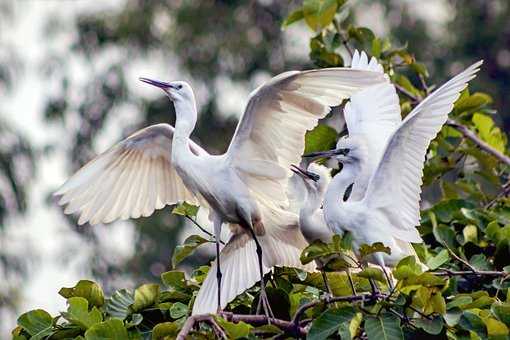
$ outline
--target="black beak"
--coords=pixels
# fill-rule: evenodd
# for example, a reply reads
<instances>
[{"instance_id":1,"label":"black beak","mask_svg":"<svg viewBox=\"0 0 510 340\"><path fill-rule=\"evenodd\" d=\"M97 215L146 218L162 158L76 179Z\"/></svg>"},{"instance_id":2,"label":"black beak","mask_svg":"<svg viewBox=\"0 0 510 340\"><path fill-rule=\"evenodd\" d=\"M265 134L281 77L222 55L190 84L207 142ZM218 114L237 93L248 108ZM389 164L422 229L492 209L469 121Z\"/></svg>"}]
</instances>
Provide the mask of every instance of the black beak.
<instances>
[{"instance_id":1,"label":"black beak","mask_svg":"<svg viewBox=\"0 0 510 340\"><path fill-rule=\"evenodd\" d=\"M141 77L138 79L143 82L154 86L160 88L164 90L170 88L174 88L172 87L174 86L169 83L152 79Z\"/></svg>"},{"instance_id":2,"label":"black beak","mask_svg":"<svg viewBox=\"0 0 510 340\"><path fill-rule=\"evenodd\" d=\"M346 148L339 148L341 149L337 149L325 151L314 152L307 154L303 155L303 157L311 158L315 159L320 158L329 158L333 157L337 155L346 155L349 153L350 149Z\"/></svg>"},{"instance_id":3,"label":"black beak","mask_svg":"<svg viewBox=\"0 0 510 340\"><path fill-rule=\"evenodd\" d=\"M292 171L296 174L305 179L309 179L315 181L315 182L319 180L320 178L320 176L316 174L300 168L300 167L293 165L291 165L291 171Z\"/></svg>"}]
</instances>

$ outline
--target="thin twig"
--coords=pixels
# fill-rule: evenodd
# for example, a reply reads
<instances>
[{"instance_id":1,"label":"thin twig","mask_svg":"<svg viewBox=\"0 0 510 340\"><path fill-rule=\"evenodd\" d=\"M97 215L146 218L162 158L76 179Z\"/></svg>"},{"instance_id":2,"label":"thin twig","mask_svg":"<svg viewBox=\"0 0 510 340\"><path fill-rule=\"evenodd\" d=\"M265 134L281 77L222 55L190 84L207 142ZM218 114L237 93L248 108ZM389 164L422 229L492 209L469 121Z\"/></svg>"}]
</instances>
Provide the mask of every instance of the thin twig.
<instances>
[{"instance_id":1,"label":"thin twig","mask_svg":"<svg viewBox=\"0 0 510 340\"><path fill-rule=\"evenodd\" d=\"M194 223L194 225L198 227L199 229L210 237L215 238L214 235L205 229L192 218L188 215L185 215L185 217L189 220ZM226 245L225 244L221 239L219 240L222 245Z\"/></svg>"},{"instance_id":2,"label":"thin twig","mask_svg":"<svg viewBox=\"0 0 510 340\"><path fill-rule=\"evenodd\" d=\"M203 315L195 315L188 318L181 329L176 338L176 340L185 340L186 338L193 329L195 325L201 322L207 322L211 325L215 332L220 338L224 339L228 339L228 337L225 333L223 329L219 326L214 318L211 314L205 314Z\"/></svg>"},{"instance_id":3,"label":"thin twig","mask_svg":"<svg viewBox=\"0 0 510 340\"><path fill-rule=\"evenodd\" d=\"M509 274L503 271L484 271L478 270L474 267L473 270L465 271L456 271L444 268L442 268L441 271L437 272L430 272L434 275L439 276L446 276L450 277L455 276L481 276L500 277L504 277L508 275L510 275Z\"/></svg>"},{"instance_id":4,"label":"thin twig","mask_svg":"<svg viewBox=\"0 0 510 340\"><path fill-rule=\"evenodd\" d=\"M306 336L307 332L305 328L299 326L297 327L291 322L279 319L273 318L269 318L264 315L251 315L235 314L227 312L223 312L219 315L228 321L232 322L237 323L241 321L255 326L270 324L275 326L281 329L287 333L297 336Z\"/></svg>"},{"instance_id":5,"label":"thin twig","mask_svg":"<svg viewBox=\"0 0 510 340\"><path fill-rule=\"evenodd\" d=\"M412 103L417 103L421 101L422 99L421 97L414 94L409 91L400 85L395 83L393 84L395 87L395 88L411 99L414 102Z\"/></svg>"},{"instance_id":6,"label":"thin twig","mask_svg":"<svg viewBox=\"0 0 510 340\"><path fill-rule=\"evenodd\" d=\"M510 165L510 158L494 148L481 139L472 131L467 127L451 119L448 119L447 124L452 127L453 127L463 134L465 137L475 143L479 148L488 153L507 165Z\"/></svg>"},{"instance_id":7,"label":"thin twig","mask_svg":"<svg viewBox=\"0 0 510 340\"><path fill-rule=\"evenodd\" d=\"M292 324L296 326L299 324L301 316L305 313L305 311L319 304L324 303L329 304L337 302L348 302L367 301L371 301L386 297L386 294L379 293L375 293L369 292L371 293L364 293L357 295L348 296L332 297L327 297L310 302L302 305L296 312L291 322Z\"/></svg>"},{"instance_id":8,"label":"thin twig","mask_svg":"<svg viewBox=\"0 0 510 340\"><path fill-rule=\"evenodd\" d=\"M496 195L493 199L484 206L485 209L487 209L493 206L500 198L508 196L510 193L510 181L509 181L503 185L501 192Z\"/></svg>"}]
</instances>

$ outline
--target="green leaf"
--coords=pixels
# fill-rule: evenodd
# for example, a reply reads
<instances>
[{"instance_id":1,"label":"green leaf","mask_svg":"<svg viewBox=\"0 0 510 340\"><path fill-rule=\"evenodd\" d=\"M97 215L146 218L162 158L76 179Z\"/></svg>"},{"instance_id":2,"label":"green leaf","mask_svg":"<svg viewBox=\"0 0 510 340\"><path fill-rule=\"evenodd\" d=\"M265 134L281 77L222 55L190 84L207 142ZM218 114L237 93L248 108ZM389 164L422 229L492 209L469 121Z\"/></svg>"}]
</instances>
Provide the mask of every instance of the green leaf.
<instances>
[{"instance_id":1,"label":"green leaf","mask_svg":"<svg viewBox=\"0 0 510 340\"><path fill-rule=\"evenodd\" d=\"M170 314L170 316L174 319L178 319L182 317L187 315L188 311L188 306L180 302L177 302L173 304L169 310Z\"/></svg>"},{"instance_id":2,"label":"green leaf","mask_svg":"<svg viewBox=\"0 0 510 340\"><path fill-rule=\"evenodd\" d=\"M67 300L69 306L67 311L62 313L62 315L66 320L79 326L81 329L86 330L92 326L101 322L102 320L102 315L100 311L94 306L89 313L89 305L88 301L84 298L80 297L72 297Z\"/></svg>"},{"instance_id":3,"label":"green leaf","mask_svg":"<svg viewBox=\"0 0 510 340\"><path fill-rule=\"evenodd\" d=\"M318 124L314 129L307 132L305 136L305 147L304 154L308 153L320 151L324 151L332 149L336 146L337 134L336 130L329 126L322 124Z\"/></svg>"},{"instance_id":4,"label":"green leaf","mask_svg":"<svg viewBox=\"0 0 510 340\"><path fill-rule=\"evenodd\" d=\"M491 309L492 313L501 321L505 323L508 326L510 326L510 303L506 303L496 302L492 304Z\"/></svg>"},{"instance_id":5,"label":"green leaf","mask_svg":"<svg viewBox=\"0 0 510 340\"><path fill-rule=\"evenodd\" d=\"M349 323L351 319L355 316L355 310L350 306L348 307L336 308L327 310L314 320L310 329L307 336L307 340L316 340L325 339L336 332L341 324Z\"/></svg>"},{"instance_id":6,"label":"green leaf","mask_svg":"<svg viewBox=\"0 0 510 340\"><path fill-rule=\"evenodd\" d=\"M400 260L397 266L393 272L394 275L397 280L402 280L410 278L414 278L422 273L422 269L420 265L416 262L416 257L411 255Z\"/></svg>"},{"instance_id":7,"label":"green leaf","mask_svg":"<svg viewBox=\"0 0 510 340\"><path fill-rule=\"evenodd\" d=\"M131 314L130 306L134 303L134 298L133 293L126 289L122 289L116 291L111 297L111 298L106 301L105 309L106 313L113 317L120 318L118 319L124 320L127 316Z\"/></svg>"},{"instance_id":8,"label":"green leaf","mask_svg":"<svg viewBox=\"0 0 510 340\"><path fill-rule=\"evenodd\" d=\"M153 329L152 334L152 340L157 340L172 339L176 338L180 328L179 324L176 322L163 322L165 323L160 323L156 325Z\"/></svg>"},{"instance_id":9,"label":"green leaf","mask_svg":"<svg viewBox=\"0 0 510 340\"><path fill-rule=\"evenodd\" d=\"M478 244L478 228L474 225L471 224L464 227L463 232L464 243L471 242L475 244Z\"/></svg>"},{"instance_id":10,"label":"green leaf","mask_svg":"<svg viewBox=\"0 0 510 340\"><path fill-rule=\"evenodd\" d=\"M303 19L304 17L304 13L302 9L298 9L294 11L283 21L282 26L282 28L285 28L294 23Z\"/></svg>"},{"instance_id":11,"label":"green leaf","mask_svg":"<svg viewBox=\"0 0 510 340\"><path fill-rule=\"evenodd\" d=\"M488 336L492 339L508 339L509 331L508 327L505 324L498 320L493 318L484 318L483 320L486 326Z\"/></svg>"},{"instance_id":12,"label":"green leaf","mask_svg":"<svg viewBox=\"0 0 510 340\"><path fill-rule=\"evenodd\" d=\"M134 302L131 308L135 311L139 311L154 305L158 301L159 295L159 285L155 284L144 284L136 289L134 295Z\"/></svg>"},{"instance_id":13,"label":"green leaf","mask_svg":"<svg viewBox=\"0 0 510 340\"><path fill-rule=\"evenodd\" d=\"M468 311L464 311L459 321L459 325L466 330L472 331L479 335L480 337L485 338L487 337L486 327L482 319L476 314L472 312Z\"/></svg>"},{"instance_id":14,"label":"green leaf","mask_svg":"<svg viewBox=\"0 0 510 340\"><path fill-rule=\"evenodd\" d=\"M402 331L400 324L399 319L394 316L385 314L385 315L378 317L368 316L365 320L365 330L367 334L369 340L391 340L404 339Z\"/></svg>"},{"instance_id":15,"label":"green leaf","mask_svg":"<svg viewBox=\"0 0 510 340\"><path fill-rule=\"evenodd\" d=\"M327 244L320 240L315 240L305 248L302 252L300 257L301 263L306 264L311 262L319 258L324 256L328 256L332 254L331 248Z\"/></svg>"},{"instance_id":16,"label":"green leaf","mask_svg":"<svg viewBox=\"0 0 510 340\"><path fill-rule=\"evenodd\" d=\"M167 271L169 272L162 273L161 276L162 282L168 287L176 289L182 289L186 287L186 281L184 272L180 271Z\"/></svg>"},{"instance_id":17,"label":"green leaf","mask_svg":"<svg viewBox=\"0 0 510 340\"><path fill-rule=\"evenodd\" d=\"M17 324L23 328L27 333L31 335L31 339L36 340L42 339L46 337L52 333L52 327L53 319L50 314L45 311L41 309L37 309L25 313L20 316L17 321Z\"/></svg>"},{"instance_id":18,"label":"green leaf","mask_svg":"<svg viewBox=\"0 0 510 340\"><path fill-rule=\"evenodd\" d=\"M471 296L465 295L460 295L458 296L457 296L450 302L446 305L447 309L455 308L457 307L464 308L462 307L472 303L473 299Z\"/></svg>"},{"instance_id":19,"label":"green leaf","mask_svg":"<svg viewBox=\"0 0 510 340\"><path fill-rule=\"evenodd\" d=\"M104 303L104 295L103 291L100 286L96 283L92 281L88 280L80 280L74 287L70 288L60 288L59 294L65 298L77 297L81 297L86 299L91 306L101 307Z\"/></svg>"},{"instance_id":20,"label":"green leaf","mask_svg":"<svg viewBox=\"0 0 510 340\"><path fill-rule=\"evenodd\" d=\"M426 332L433 335L437 335L440 334L443 328L443 322L441 317L436 316L432 319L422 318L416 320L415 323L416 326L423 329Z\"/></svg>"},{"instance_id":21,"label":"green leaf","mask_svg":"<svg viewBox=\"0 0 510 340\"><path fill-rule=\"evenodd\" d=\"M172 256L172 265L174 268L181 262L186 258L192 254L199 246L210 241L198 235L190 235L184 242L184 244L176 246L176 247Z\"/></svg>"},{"instance_id":22,"label":"green leaf","mask_svg":"<svg viewBox=\"0 0 510 340\"><path fill-rule=\"evenodd\" d=\"M337 9L338 5L337 0L303 0L303 13L305 21L312 30L317 31L325 27L331 23L333 19Z\"/></svg>"},{"instance_id":23,"label":"green leaf","mask_svg":"<svg viewBox=\"0 0 510 340\"><path fill-rule=\"evenodd\" d=\"M379 268L371 267L367 267L362 270L362 271L357 273L357 276L365 278L370 279L370 278L381 282L386 282L386 280L384 274Z\"/></svg>"},{"instance_id":24,"label":"green leaf","mask_svg":"<svg viewBox=\"0 0 510 340\"><path fill-rule=\"evenodd\" d=\"M438 268L442 265L446 263L450 258L448 250L444 249L442 249L437 255L431 258L427 261L427 266L431 269L429 270L434 270Z\"/></svg>"},{"instance_id":25,"label":"green leaf","mask_svg":"<svg viewBox=\"0 0 510 340\"><path fill-rule=\"evenodd\" d=\"M492 98L484 93L475 93L471 95L463 95L456 101L454 105L454 109L456 113L461 113L467 111L477 110L486 105L492 102Z\"/></svg>"},{"instance_id":26,"label":"green leaf","mask_svg":"<svg viewBox=\"0 0 510 340\"><path fill-rule=\"evenodd\" d=\"M472 118L475 128L476 128L481 139L499 151L504 153L506 149L507 139L505 135L494 123L491 117L484 114L479 113L475 113Z\"/></svg>"},{"instance_id":27,"label":"green leaf","mask_svg":"<svg viewBox=\"0 0 510 340\"><path fill-rule=\"evenodd\" d=\"M143 321L143 316L140 314L136 313L131 316L131 320L125 324L126 328L131 328L138 325Z\"/></svg>"},{"instance_id":28,"label":"green leaf","mask_svg":"<svg viewBox=\"0 0 510 340\"><path fill-rule=\"evenodd\" d=\"M383 252L389 255L391 254L391 249L380 242L376 242L371 245L363 244L361 245L359 249L360 257L364 258L374 253L381 252Z\"/></svg>"},{"instance_id":29,"label":"green leaf","mask_svg":"<svg viewBox=\"0 0 510 340\"><path fill-rule=\"evenodd\" d=\"M122 321L114 318L100 323L96 324L88 329L85 334L85 340L112 340L129 339L127 330L124 326Z\"/></svg>"},{"instance_id":30,"label":"green leaf","mask_svg":"<svg viewBox=\"0 0 510 340\"><path fill-rule=\"evenodd\" d=\"M433 232L434 236L438 242L450 248L455 248L455 232L449 227L441 224L433 228Z\"/></svg>"},{"instance_id":31,"label":"green leaf","mask_svg":"<svg viewBox=\"0 0 510 340\"><path fill-rule=\"evenodd\" d=\"M172 209L172 214L174 214L184 216L194 217L198 214L199 206L195 206L184 201L183 202L174 207L173 211Z\"/></svg>"},{"instance_id":32,"label":"green leaf","mask_svg":"<svg viewBox=\"0 0 510 340\"><path fill-rule=\"evenodd\" d=\"M216 320L221 327L225 330L227 334L229 339L236 339L243 338L248 336L253 326L250 325L241 321L237 323L230 322L220 317L215 317Z\"/></svg>"}]
</instances>

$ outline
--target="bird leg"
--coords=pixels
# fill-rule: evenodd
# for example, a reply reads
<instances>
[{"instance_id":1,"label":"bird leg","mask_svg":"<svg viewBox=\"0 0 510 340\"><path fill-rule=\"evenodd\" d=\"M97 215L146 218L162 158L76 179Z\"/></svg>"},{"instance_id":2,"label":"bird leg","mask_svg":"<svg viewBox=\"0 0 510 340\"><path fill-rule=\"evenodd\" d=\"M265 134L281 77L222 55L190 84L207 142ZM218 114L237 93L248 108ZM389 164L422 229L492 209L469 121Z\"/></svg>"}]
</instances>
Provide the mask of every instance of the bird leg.
<instances>
[{"instance_id":1,"label":"bird leg","mask_svg":"<svg viewBox=\"0 0 510 340\"><path fill-rule=\"evenodd\" d=\"M386 270L385 266L381 266L381 268L385 276L388 283L388 285L390 292L392 292L394 288L393 283L389 275Z\"/></svg>"},{"instance_id":2,"label":"bird leg","mask_svg":"<svg viewBox=\"0 0 510 340\"><path fill-rule=\"evenodd\" d=\"M352 291L353 295L356 296L357 296L357 294L352 277L349 268L348 269L347 267L346 272Z\"/></svg>"},{"instance_id":3,"label":"bird leg","mask_svg":"<svg viewBox=\"0 0 510 340\"><path fill-rule=\"evenodd\" d=\"M329 284L326 272L322 269L320 270L321 272L325 288L326 291L328 296L333 296L331 289L329 285Z\"/></svg>"},{"instance_id":4,"label":"bird leg","mask_svg":"<svg viewBox=\"0 0 510 340\"><path fill-rule=\"evenodd\" d=\"M262 249L253 229L249 228L252 237L256 245L256 250L258 258L259 270L261 280L260 283L260 289L261 287L259 298L257 309L257 314L260 314L262 308L266 317L270 318L274 318L274 316L270 306L265 288L262 257Z\"/></svg>"},{"instance_id":5,"label":"bird leg","mask_svg":"<svg viewBox=\"0 0 510 340\"><path fill-rule=\"evenodd\" d=\"M218 301L217 308L217 312L221 312L221 283L222 275L220 267L220 242L221 226L222 224L220 219L215 217L214 222L214 229L216 249L216 258L217 264L216 268L217 286L217 303Z\"/></svg>"}]
</instances>

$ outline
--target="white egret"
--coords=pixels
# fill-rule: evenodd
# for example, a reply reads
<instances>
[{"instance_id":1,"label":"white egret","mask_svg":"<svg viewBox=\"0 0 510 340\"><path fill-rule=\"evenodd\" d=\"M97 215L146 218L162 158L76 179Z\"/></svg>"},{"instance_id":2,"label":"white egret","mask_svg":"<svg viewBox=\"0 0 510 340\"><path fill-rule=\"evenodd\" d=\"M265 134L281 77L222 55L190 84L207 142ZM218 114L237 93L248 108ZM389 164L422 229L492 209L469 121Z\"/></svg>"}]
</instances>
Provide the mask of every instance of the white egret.
<instances>
[{"instance_id":1,"label":"white egret","mask_svg":"<svg viewBox=\"0 0 510 340\"><path fill-rule=\"evenodd\" d=\"M197 112L193 91L187 83L181 81L165 82L143 78L139 79L163 90L174 104L176 115L176 128L164 123L142 129L95 158L76 173L55 194L61 196L59 204L66 205L65 213L80 213L79 224L87 222L94 224L132 217L149 216L156 209L185 200L209 208L217 244L216 275L209 273L198 294L193 309L193 314L215 312L217 308L222 308L240 293L261 279L261 302L267 315L269 308L265 294L263 275L276 265L300 267L299 255L307 243L299 230L296 215L284 210L288 207L287 186L291 164L298 162L304 148L304 134L329 112L331 107L337 105L359 89L383 81L379 73L341 68L286 72L275 77L252 93L226 154L212 156L189 139L197 120ZM228 222L233 235L219 255L219 241L221 225Z\"/></svg>"},{"instance_id":2,"label":"white egret","mask_svg":"<svg viewBox=\"0 0 510 340\"><path fill-rule=\"evenodd\" d=\"M325 166L314 163L310 163L306 171L296 166L292 166L291 170L297 175L293 176L294 181L293 185L304 190L294 189L301 193L294 193L295 197L299 195L299 201L294 209L296 209L299 216L299 225L304 236L309 243L315 240L320 240L326 243L331 242L331 238L333 234L326 224L323 214L322 203L326 190L331 180L331 170Z\"/></svg>"},{"instance_id":3,"label":"white egret","mask_svg":"<svg viewBox=\"0 0 510 340\"><path fill-rule=\"evenodd\" d=\"M383 156L378 160L376 168L369 181L364 196L361 200L343 200L344 192L357 178L357 167L349 165L360 163L365 156L354 143L352 149L344 148L320 153L326 157L336 157L344 166L341 172L333 178L325 195L324 204L324 215L327 224L332 231L343 230L348 231L352 234L354 251L358 251L361 244L370 244L381 242L392 249L391 255L379 252L372 255L369 261L378 265L382 268L391 286L391 281L385 269L386 265L393 266L410 253L411 242L421 244L422 240L415 226L419 225L420 215L419 206L424 162L427 149L430 143L440 130L460 93L475 76L482 62L480 61L453 78L427 97L408 115L391 135L384 147Z\"/></svg>"}]
</instances>

